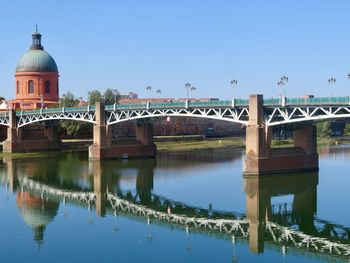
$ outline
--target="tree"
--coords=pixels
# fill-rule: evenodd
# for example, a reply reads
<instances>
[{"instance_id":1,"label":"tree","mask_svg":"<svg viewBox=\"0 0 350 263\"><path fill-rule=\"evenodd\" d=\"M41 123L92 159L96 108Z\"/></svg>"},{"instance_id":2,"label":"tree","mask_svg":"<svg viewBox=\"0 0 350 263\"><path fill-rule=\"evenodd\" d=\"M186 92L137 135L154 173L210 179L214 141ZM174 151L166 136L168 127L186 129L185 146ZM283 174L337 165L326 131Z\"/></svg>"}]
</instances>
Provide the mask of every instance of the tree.
<instances>
[{"instance_id":1,"label":"tree","mask_svg":"<svg viewBox=\"0 0 350 263\"><path fill-rule=\"evenodd\" d=\"M93 90L88 92L88 100L90 105L94 105L96 102L100 102L101 101L103 97L100 91L96 90Z\"/></svg>"},{"instance_id":2,"label":"tree","mask_svg":"<svg viewBox=\"0 0 350 263\"><path fill-rule=\"evenodd\" d=\"M323 138L329 138L331 135L331 127L330 122L320 122L322 123L317 123L317 133L318 137Z\"/></svg>"},{"instance_id":3,"label":"tree","mask_svg":"<svg viewBox=\"0 0 350 263\"><path fill-rule=\"evenodd\" d=\"M106 90L103 95L104 100L106 105L110 105L118 102L120 98L120 94L117 90L107 89Z\"/></svg>"},{"instance_id":4,"label":"tree","mask_svg":"<svg viewBox=\"0 0 350 263\"><path fill-rule=\"evenodd\" d=\"M75 98L73 94L70 92L68 92L64 94L63 95L59 100L59 103L60 107L73 107L78 106L79 102L79 99Z\"/></svg>"},{"instance_id":5,"label":"tree","mask_svg":"<svg viewBox=\"0 0 350 263\"><path fill-rule=\"evenodd\" d=\"M345 136L350 136L350 123L346 123L343 134Z\"/></svg>"},{"instance_id":6,"label":"tree","mask_svg":"<svg viewBox=\"0 0 350 263\"><path fill-rule=\"evenodd\" d=\"M0 97L0 102L4 100L5 100L5 98L1 96Z\"/></svg>"},{"instance_id":7,"label":"tree","mask_svg":"<svg viewBox=\"0 0 350 263\"><path fill-rule=\"evenodd\" d=\"M63 132L67 135L75 138L88 137L91 133L91 128L89 124L84 122L73 121L69 120L64 120L60 122L60 126ZM62 107L75 107L79 105L79 99L74 96L71 92L68 92L62 96L59 100L59 105Z\"/></svg>"}]
</instances>

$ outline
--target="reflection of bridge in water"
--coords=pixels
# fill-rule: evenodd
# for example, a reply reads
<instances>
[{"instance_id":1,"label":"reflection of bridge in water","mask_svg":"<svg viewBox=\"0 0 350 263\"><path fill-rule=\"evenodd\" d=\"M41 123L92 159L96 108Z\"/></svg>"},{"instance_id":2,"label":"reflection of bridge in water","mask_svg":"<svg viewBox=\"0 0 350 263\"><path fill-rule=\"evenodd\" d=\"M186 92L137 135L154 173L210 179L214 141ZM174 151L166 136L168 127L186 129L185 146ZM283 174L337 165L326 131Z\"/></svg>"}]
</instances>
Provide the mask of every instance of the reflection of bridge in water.
<instances>
[{"instance_id":1,"label":"reflection of bridge in water","mask_svg":"<svg viewBox=\"0 0 350 263\"><path fill-rule=\"evenodd\" d=\"M191 206L152 194L153 184L153 168L145 169L139 168L136 180L136 191L123 192L119 189L116 193L112 193L106 179L105 170L102 174L101 162L89 162L89 169L93 176L93 192L87 192L63 189L24 177L18 177L18 191L31 193L39 196L44 200L62 201L64 203L72 203L90 208L95 207L97 214L103 216L108 213L116 215L119 213L144 218L149 225L153 223L159 224L174 225L185 228L187 233L196 232L207 233L225 238L242 239L248 239L251 251L261 253L264 249L264 245L278 247L285 253L287 246L289 250L309 252L310 256L330 255L344 257L350 257L350 229L336 224L315 218L318 177L317 173L300 174L266 177L253 176L244 178L244 188L246 193L247 207L246 215L201 208ZM272 196L294 194L293 204L284 205L277 209L271 202Z\"/></svg>"}]
</instances>

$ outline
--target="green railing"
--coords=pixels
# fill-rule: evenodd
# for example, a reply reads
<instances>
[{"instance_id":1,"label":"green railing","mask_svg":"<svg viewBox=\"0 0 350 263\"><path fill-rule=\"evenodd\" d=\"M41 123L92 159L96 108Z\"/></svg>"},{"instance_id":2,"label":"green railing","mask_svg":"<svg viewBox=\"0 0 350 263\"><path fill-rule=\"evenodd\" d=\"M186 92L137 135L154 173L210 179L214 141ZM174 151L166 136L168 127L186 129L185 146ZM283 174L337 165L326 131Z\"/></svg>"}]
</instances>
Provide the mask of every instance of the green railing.
<instances>
[{"instance_id":1,"label":"green railing","mask_svg":"<svg viewBox=\"0 0 350 263\"><path fill-rule=\"evenodd\" d=\"M349 105L349 97L321 97L319 98L287 98L286 100L286 104L289 105Z\"/></svg>"},{"instance_id":2,"label":"green railing","mask_svg":"<svg viewBox=\"0 0 350 263\"><path fill-rule=\"evenodd\" d=\"M202 101L177 101L155 102L146 102L135 104L128 104L106 105L104 109L108 111L119 110L156 109L187 108L185 107L194 108L226 107L232 107L233 101L231 100L216 100ZM326 97L314 98L285 98L285 106L308 106L336 105L350 105L350 97ZM28 115L53 114L63 112L69 113L80 112L95 111L95 106L85 106L81 107L54 108L44 109L39 109L28 111L17 111L16 115ZM263 104L268 107L278 106L282 106L282 98L273 98L271 99L264 99ZM245 99L234 99L234 106L237 107L245 107L249 105L249 100ZM0 117L7 117L6 113L0 112Z\"/></svg>"},{"instance_id":3,"label":"green railing","mask_svg":"<svg viewBox=\"0 0 350 263\"><path fill-rule=\"evenodd\" d=\"M273 98L271 99L264 99L263 101L263 105L281 105L281 99L277 98Z\"/></svg>"}]
</instances>

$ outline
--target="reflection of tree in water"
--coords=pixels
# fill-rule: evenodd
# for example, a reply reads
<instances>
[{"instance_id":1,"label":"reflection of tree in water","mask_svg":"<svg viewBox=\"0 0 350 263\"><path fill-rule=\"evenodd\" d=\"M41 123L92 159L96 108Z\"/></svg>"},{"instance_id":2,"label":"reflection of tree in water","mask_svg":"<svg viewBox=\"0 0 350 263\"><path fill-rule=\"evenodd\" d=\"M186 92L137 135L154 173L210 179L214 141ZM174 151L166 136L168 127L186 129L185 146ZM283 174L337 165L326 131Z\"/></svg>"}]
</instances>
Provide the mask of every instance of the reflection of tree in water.
<instances>
[{"instance_id":1,"label":"reflection of tree in water","mask_svg":"<svg viewBox=\"0 0 350 263\"><path fill-rule=\"evenodd\" d=\"M220 148L216 149L210 149L200 150L185 152L161 152L157 154L157 168L172 168L187 167L195 165L209 165L215 163L225 162L228 161L241 160L242 154L241 149L237 148L238 149L226 148Z\"/></svg>"},{"instance_id":2,"label":"reflection of tree in water","mask_svg":"<svg viewBox=\"0 0 350 263\"><path fill-rule=\"evenodd\" d=\"M46 225L53 221L54 218L57 214L59 207L59 202L54 201L50 200L45 200L38 196L33 195L27 192L21 192L17 192L16 201L20 214L25 223L29 226L31 226L34 232L34 239L37 243L39 245L43 243L44 236L44 232L46 228Z\"/></svg>"}]
</instances>

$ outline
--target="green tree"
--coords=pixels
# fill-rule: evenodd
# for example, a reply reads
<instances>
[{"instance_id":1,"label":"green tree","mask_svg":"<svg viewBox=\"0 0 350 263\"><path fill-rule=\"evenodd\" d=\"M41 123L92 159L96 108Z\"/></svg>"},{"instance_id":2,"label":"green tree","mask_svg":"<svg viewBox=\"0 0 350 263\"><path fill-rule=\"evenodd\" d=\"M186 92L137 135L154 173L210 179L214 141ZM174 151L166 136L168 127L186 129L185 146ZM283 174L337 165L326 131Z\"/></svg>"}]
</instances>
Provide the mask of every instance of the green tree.
<instances>
[{"instance_id":1,"label":"green tree","mask_svg":"<svg viewBox=\"0 0 350 263\"><path fill-rule=\"evenodd\" d=\"M70 92L68 92L64 94L63 95L59 100L59 103L60 107L73 107L78 106L79 102L79 99L75 98L75 96Z\"/></svg>"},{"instance_id":2,"label":"green tree","mask_svg":"<svg viewBox=\"0 0 350 263\"><path fill-rule=\"evenodd\" d=\"M343 135L346 136L350 136L350 123L347 123L344 128Z\"/></svg>"},{"instance_id":3,"label":"green tree","mask_svg":"<svg viewBox=\"0 0 350 263\"><path fill-rule=\"evenodd\" d=\"M90 105L94 105L96 102L100 102L103 98L103 97L100 91L96 90L93 90L88 92L88 100Z\"/></svg>"},{"instance_id":4,"label":"green tree","mask_svg":"<svg viewBox=\"0 0 350 263\"><path fill-rule=\"evenodd\" d=\"M320 122L322 123L317 123L317 136L321 138L329 138L331 135L331 127L330 122Z\"/></svg>"},{"instance_id":5,"label":"green tree","mask_svg":"<svg viewBox=\"0 0 350 263\"><path fill-rule=\"evenodd\" d=\"M106 105L110 105L118 102L120 98L120 94L117 90L107 89L106 90L103 95L104 100Z\"/></svg>"},{"instance_id":6,"label":"green tree","mask_svg":"<svg viewBox=\"0 0 350 263\"><path fill-rule=\"evenodd\" d=\"M0 97L0 101L6 100L5 99L5 98L1 96Z\"/></svg>"},{"instance_id":7,"label":"green tree","mask_svg":"<svg viewBox=\"0 0 350 263\"><path fill-rule=\"evenodd\" d=\"M91 131L91 125L85 122L74 121L68 120L64 120L60 122L60 125L62 132L70 137L77 138L90 137L92 132ZM59 100L59 105L62 107L75 107L79 105L79 99L74 96L71 92L66 92Z\"/></svg>"}]
</instances>

